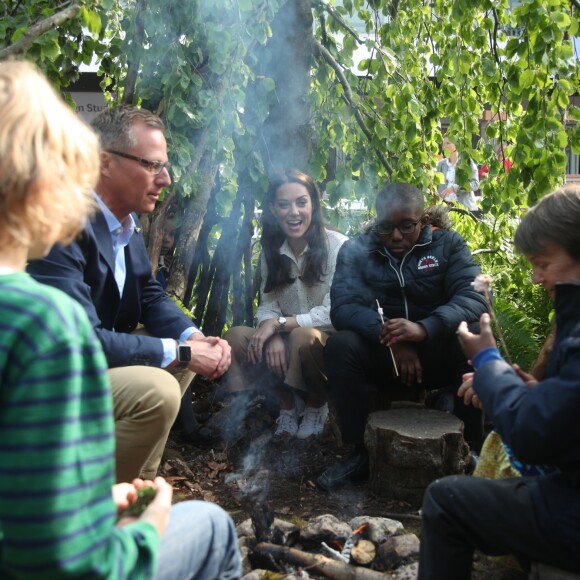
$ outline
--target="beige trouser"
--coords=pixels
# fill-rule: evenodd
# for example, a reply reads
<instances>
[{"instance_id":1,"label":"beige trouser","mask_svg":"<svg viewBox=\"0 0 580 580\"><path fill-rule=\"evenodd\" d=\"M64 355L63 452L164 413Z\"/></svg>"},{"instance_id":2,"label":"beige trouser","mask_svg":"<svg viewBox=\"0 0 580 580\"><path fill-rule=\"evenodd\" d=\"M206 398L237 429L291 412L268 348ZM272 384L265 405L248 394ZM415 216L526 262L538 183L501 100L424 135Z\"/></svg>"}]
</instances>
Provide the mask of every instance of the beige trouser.
<instances>
[{"instance_id":1,"label":"beige trouser","mask_svg":"<svg viewBox=\"0 0 580 580\"><path fill-rule=\"evenodd\" d=\"M116 439L116 482L129 482L139 476L145 479L153 479L156 475L171 427L178 413L181 397L195 374L188 370L176 369L175 375L163 369L145 366L131 366L108 369L112 386Z\"/></svg>"},{"instance_id":2,"label":"beige trouser","mask_svg":"<svg viewBox=\"0 0 580 580\"><path fill-rule=\"evenodd\" d=\"M325 399L327 379L324 367L323 356L323 348L328 336L325 332L309 327L299 327L288 333L281 333L286 345L289 368L283 382L296 389L307 392ZM232 349L232 363L229 370L225 376L226 384L230 391L238 391L250 388L260 388L274 383L272 375L266 368L263 360L261 364L253 365L248 362L248 353L249 341L256 329L239 325L232 328L224 335L224 339L229 343Z\"/></svg>"}]
</instances>

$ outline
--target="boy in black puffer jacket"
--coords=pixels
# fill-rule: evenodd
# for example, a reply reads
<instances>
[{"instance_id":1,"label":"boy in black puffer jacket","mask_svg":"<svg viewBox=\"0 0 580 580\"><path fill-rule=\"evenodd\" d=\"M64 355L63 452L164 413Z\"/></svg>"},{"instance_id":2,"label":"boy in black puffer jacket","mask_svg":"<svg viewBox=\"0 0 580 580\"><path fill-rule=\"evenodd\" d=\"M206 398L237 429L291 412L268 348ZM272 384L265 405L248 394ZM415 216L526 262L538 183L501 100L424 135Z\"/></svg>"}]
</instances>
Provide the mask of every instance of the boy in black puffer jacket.
<instances>
[{"instance_id":1,"label":"boy in black puffer jacket","mask_svg":"<svg viewBox=\"0 0 580 580\"><path fill-rule=\"evenodd\" d=\"M363 442L364 429L369 411L369 391L372 386L387 389L396 385L419 386L429 389L450 385L460 387L462 374L471 370L457 340L456 329L461 320L476 324L487 308L484 296L474 290L471 284L481 272L464 240L458 233L430 226L430 216L425 212L424 197L419 188L406 184L390 184L378 194L376 202L377 217L375 225L366 233L345 243L339 254L331 291L331 321L338 332L329 338L325 348L325 361L331 394L335 402L344 443L355 443L355 454L328 468L317 481L324 490L331 491L345 484L368 476L368 457ZM476 449L481 443L483 424L481 411L468 407L456 396L454 412L464 421L466 440ZM387 347L391 347L400 377L395 375L391 356ZM383 310L384 324L377 307L377 300Z\"/></svg>"}]
</instances>

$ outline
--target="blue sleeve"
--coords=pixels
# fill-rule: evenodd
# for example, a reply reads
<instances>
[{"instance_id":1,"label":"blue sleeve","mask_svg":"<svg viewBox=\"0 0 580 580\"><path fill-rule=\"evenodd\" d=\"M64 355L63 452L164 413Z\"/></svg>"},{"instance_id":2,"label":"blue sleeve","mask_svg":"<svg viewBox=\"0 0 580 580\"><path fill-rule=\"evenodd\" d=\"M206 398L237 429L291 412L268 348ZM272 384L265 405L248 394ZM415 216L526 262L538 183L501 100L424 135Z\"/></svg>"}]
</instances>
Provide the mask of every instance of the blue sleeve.
<instances>
[{"instance_id":1,"label":"blue sleeve","mask_svg":"<svg viewBox=\"0 0 580 580\"><path fill-rule=\"evenodd\" d=\"M474 377L474 387L493 423L503 440L520 460L532 464L561 464L580 463L580 422L578 418L580 414L580 341L576 340L562 356L558 374L542 381L529 388L508 363L500 359L493 358L477 370Z\"/></svg>"},{"instance_id":2,"label":"blue sleeve","mask_svg":"<svg viewBox=\"0 0 580 580\"><path fill-rule=\"evenodd\" d=\"M497 347L489 347L482 350L475 355L472 359L473 366L477 370L488 362L492 360L502 360L501 355Z\"/></svg>"}]
</instances>

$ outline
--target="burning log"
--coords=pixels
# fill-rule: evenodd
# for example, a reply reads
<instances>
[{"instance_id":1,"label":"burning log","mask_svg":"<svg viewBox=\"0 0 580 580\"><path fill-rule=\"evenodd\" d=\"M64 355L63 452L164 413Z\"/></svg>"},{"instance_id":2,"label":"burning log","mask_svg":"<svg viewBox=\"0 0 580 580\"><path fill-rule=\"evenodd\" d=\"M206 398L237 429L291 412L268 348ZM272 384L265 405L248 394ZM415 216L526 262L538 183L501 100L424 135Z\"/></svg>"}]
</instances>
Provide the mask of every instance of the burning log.
<instances>
[{"instance_id":1,"label":"burning log","mask_svg":"<svg viewBox=\"0 0 580 580\"><path fill-rule=\"evenodd\" d=\"M307 553L297 549L261 542L254 547L254 552L263 557L272 557L294 566L298 566L325 577L337 580L385 580L385 574L365 568L353 566L328 558L322 555Z\"/></svg>"},{"instance_id":2,"label":"burning log","mask_svg":"<svg viewBox=\"0 0 580 580\"><path fill-rule=\"evenodd\" d=\"M259 470L247 479L241 490L243 495L242 503L246 506L250 514L255 537L258 542L272 540L272 532L271 527L274 520L274 514L267 501L267 497L269 490L270 475L268 470Z\"/></svg>"}]
</instances>

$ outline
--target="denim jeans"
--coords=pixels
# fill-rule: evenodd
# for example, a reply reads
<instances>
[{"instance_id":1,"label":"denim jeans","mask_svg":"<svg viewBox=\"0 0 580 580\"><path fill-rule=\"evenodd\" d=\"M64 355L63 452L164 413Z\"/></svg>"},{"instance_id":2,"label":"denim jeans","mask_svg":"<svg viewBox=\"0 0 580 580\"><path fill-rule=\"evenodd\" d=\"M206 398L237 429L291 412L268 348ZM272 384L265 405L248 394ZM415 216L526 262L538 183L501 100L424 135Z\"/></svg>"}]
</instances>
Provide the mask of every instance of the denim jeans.
<instances>
[{"instance_id":1,"label":"denim jeans","mask_svg":"<svg viewBox=\"0 0 580 580\"><path fill-rule=\"evenodd\" d=\"M174 505L171 510L168 527L162 537L155 580L188 580L192 579L209 580L237 580L243 574L236 533L233 522L227 513L216 504L200 501L187 501Z\"/></svg>"}]
</instances>

